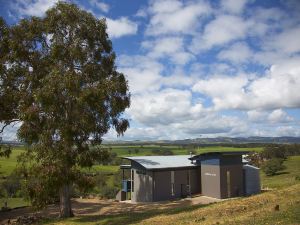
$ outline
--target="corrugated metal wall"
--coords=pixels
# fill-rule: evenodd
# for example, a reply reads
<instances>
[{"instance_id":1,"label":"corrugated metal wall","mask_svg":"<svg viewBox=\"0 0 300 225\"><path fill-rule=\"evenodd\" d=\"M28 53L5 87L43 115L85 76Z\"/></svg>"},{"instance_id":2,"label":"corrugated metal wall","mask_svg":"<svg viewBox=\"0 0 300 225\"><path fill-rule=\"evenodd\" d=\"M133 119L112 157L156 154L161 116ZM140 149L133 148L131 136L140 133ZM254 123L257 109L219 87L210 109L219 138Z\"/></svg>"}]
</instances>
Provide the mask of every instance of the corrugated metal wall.
<instances>
[{"instance_id":1,"label":"corrugated metal wall","mask_svg":"<svg viewBox=\"0 0 300 225\"><path fill-rule=\"evenodd\" d=\"M251 195L255 194L260 193L260 186L261 188L260 181L259 168L249 165L245 165L243 166L244 174L245 194L247 195Z\"/></svg>"}]
</instances>

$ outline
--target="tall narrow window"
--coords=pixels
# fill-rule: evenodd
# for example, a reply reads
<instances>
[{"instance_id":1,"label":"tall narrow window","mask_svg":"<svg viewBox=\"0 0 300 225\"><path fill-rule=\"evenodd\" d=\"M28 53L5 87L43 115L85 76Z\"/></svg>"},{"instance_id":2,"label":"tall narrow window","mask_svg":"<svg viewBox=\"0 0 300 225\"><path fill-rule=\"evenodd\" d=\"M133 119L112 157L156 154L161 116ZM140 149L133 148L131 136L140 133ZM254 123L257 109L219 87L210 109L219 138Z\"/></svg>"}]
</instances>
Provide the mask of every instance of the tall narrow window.
<instances>
[{"instance_id":1,"label":"tall narrow window","mask_svg":"<svg viewBox=\"0 0 300 225\"><path fill-rule=\"evenodd\" d=\"M175 175L174 171L171 171L171 195L174 196L175 194Z\"/></svg>"},{"instance_id":2,"label":"tall narrow window","mask_svg":"<svg viewBox=\"0 0 300 225\"><path fill-rule=\"evenodd\" d=\"M131 184L131 189L133 193L134 191L134 170L132 170L131 175L131 179L132 183Z\"/></svg>"},{"instance_id":3,"label":"tall narrow window","mask_svg":"<svg viewBox=\"0 0 300 225\"><path fill-rule=\"evenodd\" d=\"M231 184L230 171L227 171L227 196L228 198L231 197Z\"/></svg>"},{"instance_id":4,"label":"tall narrow window","mask_svg":"<svg viewBox=\"0 0 300 225\"><path fill-rule=\"evenodd\" d=\"M191 191L190 176L190 170L188 170L187 173L187 191L188 195L191 195Z\"/></svg>"}]
</instances>

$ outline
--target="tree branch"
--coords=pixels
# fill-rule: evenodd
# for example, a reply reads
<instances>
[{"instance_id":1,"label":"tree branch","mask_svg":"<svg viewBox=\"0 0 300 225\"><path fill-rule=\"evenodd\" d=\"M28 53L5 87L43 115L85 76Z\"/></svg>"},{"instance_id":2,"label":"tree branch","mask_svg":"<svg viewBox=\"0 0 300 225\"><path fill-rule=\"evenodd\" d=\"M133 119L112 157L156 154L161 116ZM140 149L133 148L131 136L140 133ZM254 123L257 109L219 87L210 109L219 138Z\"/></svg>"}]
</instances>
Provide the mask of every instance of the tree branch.
<instances>
[{"instance_id":1,"label":"tree branch","mask_svg":"<svg viewBox=\"0 0 300 225\"><path fill-rule=\"evenodd\" d=\"M18 122L21 120L17 119L12 119L14 120L6 121L0 131L0 134L4 132L4 129L12 123L14 122Z\"/></svg>"}]
</instances>

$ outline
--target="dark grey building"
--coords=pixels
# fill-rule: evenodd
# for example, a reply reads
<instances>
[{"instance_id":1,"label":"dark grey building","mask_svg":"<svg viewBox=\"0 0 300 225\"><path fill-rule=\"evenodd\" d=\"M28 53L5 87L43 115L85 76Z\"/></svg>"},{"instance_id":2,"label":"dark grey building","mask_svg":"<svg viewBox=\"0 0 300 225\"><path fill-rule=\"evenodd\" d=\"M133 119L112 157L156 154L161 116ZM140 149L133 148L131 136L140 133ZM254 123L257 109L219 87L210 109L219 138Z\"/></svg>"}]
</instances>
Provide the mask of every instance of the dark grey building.
<instances>
[{"instance_id":1,"label":"dark grey building","mask_svg":"<svg viewBox=\"0 0 300 225\"><path fill-rule=\"evenodd\" d=\"M198 194L222 199L223 198L242 196L246 194L251 194L259 192L259 173L257 177L258 168L254 167L243 167L242 155L248 152L214 152L210 153L206 153L194 156L187 155L169 156L148 156L124 157L131 161L131 165L123 165L120 169L130 169L130 179L126 180L123 179L123 185L122 190L118 196L118 200L123 200L128 199L128 192L130 192L131 202L149 202L176 199Z\"/></svg>"}]
</instances>

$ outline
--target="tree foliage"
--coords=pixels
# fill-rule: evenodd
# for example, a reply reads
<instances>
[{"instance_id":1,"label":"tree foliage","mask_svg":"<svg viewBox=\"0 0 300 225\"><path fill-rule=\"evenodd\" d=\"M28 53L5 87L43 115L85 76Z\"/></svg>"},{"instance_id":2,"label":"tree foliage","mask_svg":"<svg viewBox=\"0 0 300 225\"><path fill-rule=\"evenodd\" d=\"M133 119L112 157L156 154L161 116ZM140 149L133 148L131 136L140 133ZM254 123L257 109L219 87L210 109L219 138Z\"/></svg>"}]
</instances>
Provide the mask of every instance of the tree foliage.
<instances>
[{"instance_id":1,"label":"tree foliage","mask_svg":"<svg viewBox=\"0 0 300 225\"><path fill-rule=\"evenodd\" d=\"M95 161L104 161L109 155L108 149L90 146L101 144L102 137L110 128L114 128L119 135L123 134L129 126L129 120L122 118L122 114L130 104L130 96L127 81L124 75L116 70L115 61L116 57L106 31L106 23L104 19L97 19L91 14L79 9L76 5L60 2L56 6L46 12L46 16L42 18L34 17L20 20L18 24L11 26L7 26L2 18L0 22L0 44L1 48L0 65L0 122L6 125L16 121L21 121L21 125L18 131L18 138L29 146L28 151L22 156L20 165L27 183L27 192L34 205L42 207L57 197L60 192L61 216L70 216L72 213L70 205L70 188L74 183L80 185L89 183L80 171L80 167L91 167Z\"/></svg>"},{"instance_id":2,"label":"tree foliage","mask_svg":"<svg viewBox=\"0 0 300 225\"><path fill-rule=\"evenodd\" d=\"M262 169L265 173L268 176L272 176L276 174L278 172L285 169L286 168L283 164L283 159L277 158L273 158L268 160L263 164Z\"/></svg>"}]
</instances>

